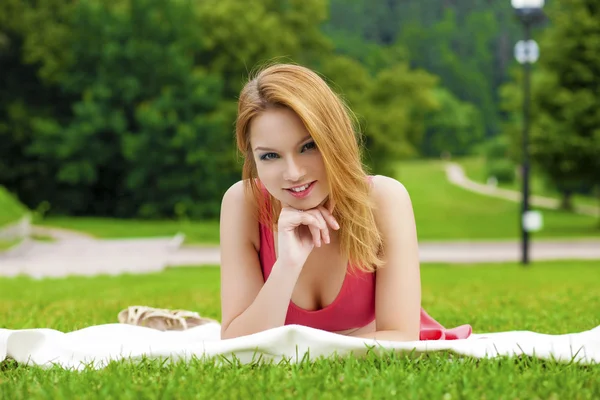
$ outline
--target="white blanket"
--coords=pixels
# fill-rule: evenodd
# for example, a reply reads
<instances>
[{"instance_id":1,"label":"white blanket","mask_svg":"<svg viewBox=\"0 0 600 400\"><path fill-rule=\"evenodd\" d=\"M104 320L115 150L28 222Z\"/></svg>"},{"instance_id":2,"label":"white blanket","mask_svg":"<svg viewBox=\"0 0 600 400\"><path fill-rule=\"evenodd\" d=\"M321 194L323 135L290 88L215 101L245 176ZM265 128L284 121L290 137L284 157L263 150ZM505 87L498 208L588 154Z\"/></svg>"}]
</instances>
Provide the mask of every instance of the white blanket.
<instances>
[{"instance_id":1,"label":"white blanket","mask_svg":"<svg viewBox=\"0 0 600 400\"><path fill-rule=\"evenodd\" d=\"M324 356L353 354L359 356L365 355L370 348L380 352L394 351L418 354L447 350L456 354L480 358L501 356L524 355L563 362L600 363L600 326L588 331L559 335L551 335L526 331L515 331L473 335L467 339L454 340L402 342L378 341L344 336L297 325L290 325L236 339L220 340L220 326L214 322L184 331L171 331L163 332L148 328L122 324L104 324L66 333L50 329L0 330L0 360L11 358L22 364L49 367L56 365L68 369L81 370L87 365L97 369L105 367L110 360L152 358L176 360L207 356L223 356L229 359L236 358L243 363L250 363L260 359L277 361L285 359L295 362Z\"/></svg>"}]
</instances>

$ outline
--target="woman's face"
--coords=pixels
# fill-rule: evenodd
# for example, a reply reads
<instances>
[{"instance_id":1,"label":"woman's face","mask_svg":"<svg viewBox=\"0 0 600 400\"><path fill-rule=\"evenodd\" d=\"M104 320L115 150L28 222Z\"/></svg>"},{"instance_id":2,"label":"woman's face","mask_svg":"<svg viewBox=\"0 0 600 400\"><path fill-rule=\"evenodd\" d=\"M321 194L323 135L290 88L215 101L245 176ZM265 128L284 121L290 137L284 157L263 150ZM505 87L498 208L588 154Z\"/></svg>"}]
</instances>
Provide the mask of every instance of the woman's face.
<instances>
[{"instance_id":1,"label":"woman's face","mask_svg":"<svg viewBox=\"0 0 600 400\"><path fill-rule=\"evenodd\" d=\"M292 110L285 108L274 108L261 113L253 119L250 125L250 139L253 157L257 167L258 177L272 196L279 200L282 204L286 204L294 208L304 210L316 207L324 203L328 196L328 182L322 157L312 138L299 117Z\"/></svg>"}]
</instances>

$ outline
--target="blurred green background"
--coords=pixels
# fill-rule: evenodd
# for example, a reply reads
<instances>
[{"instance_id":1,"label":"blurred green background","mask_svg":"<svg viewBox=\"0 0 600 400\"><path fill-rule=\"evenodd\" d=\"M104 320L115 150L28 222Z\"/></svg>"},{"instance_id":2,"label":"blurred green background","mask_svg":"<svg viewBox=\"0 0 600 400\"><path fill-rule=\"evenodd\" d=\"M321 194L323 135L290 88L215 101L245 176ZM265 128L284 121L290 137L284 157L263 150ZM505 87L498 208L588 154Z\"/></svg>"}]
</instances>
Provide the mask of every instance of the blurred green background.
<instances>
[{"instance_id":1,"label":"blurred green background","mask_svg":"<svg viewBox=\"0 0 600 400\"><path fill-rule=\"evenodd\" d=\"M372 173L394 175L406 185L413 197L421 239L518 238L518 204L469 193L448 184L441 159L458 160L471 179L484 183L492 176L500 187L520 190L519 170L522 124L522 70L513 57L513 44L524 35L509 1L370 0L201 0L55 0L37 1L3 0L0 8L0 186L0 227L21 217L27 208L35 212L35 222L87 231L101 237L166 235L184 231L193 243L217 243L220 202L224 191L241 176L241 161L233 144L237 95L251 71L269 61L301 63L320 72L356 113L366 146L364 160ZM577 204L600 205L600 31L598 2L589 0L546 1L547 20L533 31L541 49L541 58L533 67L531 151L535 194L561 199L561 210L548 212L540 237L599 236L600 218L572 213Z\"/></svg>"}]
</instances>

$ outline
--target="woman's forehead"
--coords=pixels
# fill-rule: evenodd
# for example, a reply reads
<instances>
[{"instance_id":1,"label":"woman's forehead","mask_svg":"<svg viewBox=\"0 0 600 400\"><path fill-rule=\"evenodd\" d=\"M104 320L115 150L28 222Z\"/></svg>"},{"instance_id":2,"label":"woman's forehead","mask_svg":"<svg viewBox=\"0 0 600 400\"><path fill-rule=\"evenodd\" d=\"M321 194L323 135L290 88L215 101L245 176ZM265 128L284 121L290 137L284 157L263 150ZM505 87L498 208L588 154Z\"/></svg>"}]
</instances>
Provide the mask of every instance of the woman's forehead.
<instances>
[{"instance_id":1,"label":"woman's forehead","mask_svg":"<svg viewBox=\"0 0 600 400\"><path fill-rule=\"evenodd\" d=\"M261 113L254 118L250 125L250 139L253 147L260 147L283 148L294 146L309 138L310 135L300 118L292 111L286 108L269 109Z\"/></svg>"}]
</instances>

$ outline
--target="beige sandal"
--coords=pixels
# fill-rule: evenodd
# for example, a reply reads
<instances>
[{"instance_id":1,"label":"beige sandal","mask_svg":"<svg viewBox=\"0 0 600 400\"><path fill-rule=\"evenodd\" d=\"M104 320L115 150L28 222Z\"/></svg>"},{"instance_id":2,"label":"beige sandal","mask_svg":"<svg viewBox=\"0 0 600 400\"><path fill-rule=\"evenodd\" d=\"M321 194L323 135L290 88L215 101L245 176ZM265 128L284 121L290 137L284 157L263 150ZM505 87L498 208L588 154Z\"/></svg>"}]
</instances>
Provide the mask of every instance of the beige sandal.
<instances>
[{"instance_id":1,"label":"beige sandal","mask_svg":"<svg viewBox=\"0 0 600 400\"><path fill-rule=\"evenodd\" d=\"M184 310L176 310L160 309L144 306L131 306L119 312L118 317L119 323L143 326L163 331L170 330L185 330L197 326L218 321L211 319L202 317L196 312Z\"/></svg>"}]
</instances>

